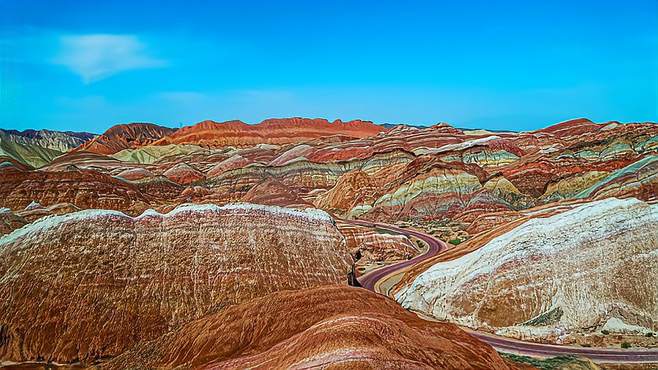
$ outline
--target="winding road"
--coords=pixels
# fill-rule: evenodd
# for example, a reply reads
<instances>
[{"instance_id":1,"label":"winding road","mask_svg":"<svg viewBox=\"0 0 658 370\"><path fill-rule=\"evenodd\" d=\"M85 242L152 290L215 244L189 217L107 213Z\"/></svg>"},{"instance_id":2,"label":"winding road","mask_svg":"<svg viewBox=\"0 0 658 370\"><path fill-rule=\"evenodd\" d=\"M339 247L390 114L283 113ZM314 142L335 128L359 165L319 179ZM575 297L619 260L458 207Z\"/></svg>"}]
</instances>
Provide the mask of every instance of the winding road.
<instances>
[{"instance_id":1,"label":"winding road","mask_svg":"<svg viewBox=\"0 0 658 370\"><path fill-rule=\"evenodd\" d=\"M469 333L500 351L536 357L548 357L569 355L586 357L596 362L605 363L658 363L658 349L630 349L577 347L526 342L518 340L475 331L463 328ZM429 247L425 253L412 259L378 269L361 276L358 280L363 287L376 292L375 288L376 284L384 280L388 276L409 267L440 254L449 249L446 243L427 234L413 230L405 229L388 224L359 221L348 221L357 225L375 227L406 236L413 236L425 242ZM423 319L430 319L419 315Z\"/></svg>"}]
</instances>

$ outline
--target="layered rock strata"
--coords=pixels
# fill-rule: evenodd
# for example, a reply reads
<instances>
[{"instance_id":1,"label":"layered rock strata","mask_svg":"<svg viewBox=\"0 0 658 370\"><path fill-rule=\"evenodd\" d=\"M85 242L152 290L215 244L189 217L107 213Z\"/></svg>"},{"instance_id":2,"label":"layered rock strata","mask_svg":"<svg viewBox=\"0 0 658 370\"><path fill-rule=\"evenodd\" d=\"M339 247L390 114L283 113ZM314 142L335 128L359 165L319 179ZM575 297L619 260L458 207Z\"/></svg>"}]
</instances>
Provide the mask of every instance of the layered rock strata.
<instances>
[{"instance_id":1,"label":"layered rock strata","mask_svg":"<svg viewBox=\"0 0 658 370\"><path fill-rule=\"evenodd\" d=\"M149 211L133 218L116 211L90 210L43 218L0 238L0 330L3 339L0 343L0 359L13 361L42 360L66 363L116 356L141 341L155 339L176 327L207 314L272 292L346 282L352 261L345 241L330 216L319 210L300 210L245 204L221 206L195 205L181 206L166 214Z\"/></svg>"}]
</instances>

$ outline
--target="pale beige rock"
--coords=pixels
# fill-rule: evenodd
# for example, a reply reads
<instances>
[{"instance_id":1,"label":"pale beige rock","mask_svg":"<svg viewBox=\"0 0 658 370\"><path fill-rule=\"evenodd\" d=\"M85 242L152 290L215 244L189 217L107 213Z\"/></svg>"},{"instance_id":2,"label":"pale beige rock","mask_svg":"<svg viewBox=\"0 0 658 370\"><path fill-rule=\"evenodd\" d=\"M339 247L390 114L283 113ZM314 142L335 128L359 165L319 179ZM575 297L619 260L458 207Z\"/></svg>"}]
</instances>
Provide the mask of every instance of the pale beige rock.
<instances>
[{"instance_id":1,"label":"pale beige rock","mask_svg":"<svg viewBox=\"0 0 658 370\"><path fill-rule=\"evenodd\" d=\"M633 198L623 199L610 198L577 206L573 209L547 218L535 218L490 241L476 251L451 261L436 264L417 277L414 282L397 293L397 299L405 307L427 313L437 318L476 328L499 330L503 334L536 337L550 336L557 329L565 333L586 331L603 325L612 317L620 318L625 324L640 326L654 331L658 329L658 230L658 207Z\"/></svg>"}]
</instances>

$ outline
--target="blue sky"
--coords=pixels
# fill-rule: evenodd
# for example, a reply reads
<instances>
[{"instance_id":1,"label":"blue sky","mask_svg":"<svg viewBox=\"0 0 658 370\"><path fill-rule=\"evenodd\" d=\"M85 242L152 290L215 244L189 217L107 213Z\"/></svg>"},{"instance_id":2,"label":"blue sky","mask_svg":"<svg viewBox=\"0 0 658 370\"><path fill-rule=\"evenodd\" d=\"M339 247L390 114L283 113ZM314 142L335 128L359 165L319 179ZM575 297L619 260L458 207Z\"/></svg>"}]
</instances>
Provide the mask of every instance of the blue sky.
<instances>
[{"instance_id":1,"label":"blue sky","mask_svg":"<svg viewBox=\"0 0 658 370\"><path fill-rule=\"evenodd\" d=\"M153 122L173 127L210 119L220 121L238 118L251 123L270 117L297 116L372 120L379 123L431 124L443 121L461 127L526 130L575 117L587 117L596 121L658 121L658 1L644 1L383 1L104 1L54 1L0 0L0 128L43 128L100 132L114 124L129 122Z\"/></svg>"}]
</instances>

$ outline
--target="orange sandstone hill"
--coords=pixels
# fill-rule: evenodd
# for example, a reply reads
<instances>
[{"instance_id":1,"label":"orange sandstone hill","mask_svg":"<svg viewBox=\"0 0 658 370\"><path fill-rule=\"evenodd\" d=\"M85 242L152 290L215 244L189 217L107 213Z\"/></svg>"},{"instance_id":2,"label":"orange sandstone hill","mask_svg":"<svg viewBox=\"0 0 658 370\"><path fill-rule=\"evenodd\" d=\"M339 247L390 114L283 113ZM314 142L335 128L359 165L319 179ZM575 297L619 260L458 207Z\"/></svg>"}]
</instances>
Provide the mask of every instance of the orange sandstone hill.
<instances>
[{"instance_id":1,"label":"orange sandstone hill","mask_svg":"<svg viewBox=\"0 0 658 370\"><path fill-rule=\"evenodd\" d=\"M73 151L87 151L102 154L113 154L125 149L137 148L141 146L150 144L166 135L174 133L177 130L149 123L130 123L128 124L122 124L113 126L101 135L83 144Z\"/></svg>"},{"instance_id":2,"label":"orange sandstone hill","mask_svg":"<svg viewBox=\"0 0 658 370\"><path fill-rule=\"evenodd\" d=\"M289 368L294 369L327 368L483 369L509 369L514 367L507 363L488 345L476 339L452 324L425 321L404 310L392 300L363 289L332 285L296 291L283 291L230 307L220 313L207 315L189 323L157 340L139 345L103 366L109 368L203 368L210 369L233 368Z\"/></svg>"},{"instance_id":3,"label":"orange sandstone hill","mask_svg":"<svg viewBox=\"0 0 658 370\"><path fill-rule=\"evenodd\" d=\"M239 147L260 144L289 144L317 138L337 135L349 138L363 138L375 135L386 130L385 128L368 121L355 120L346 122L339 120L331 122L325 119L296 118L268 119L254 125L250 125L238 120L230 121L221 123L208 120L192 126L185 127L166 137L154 143L156 145L179 144L195 144L203 146L219 147L224 146L234 146Z\"/></svg>"}]
</instances>

